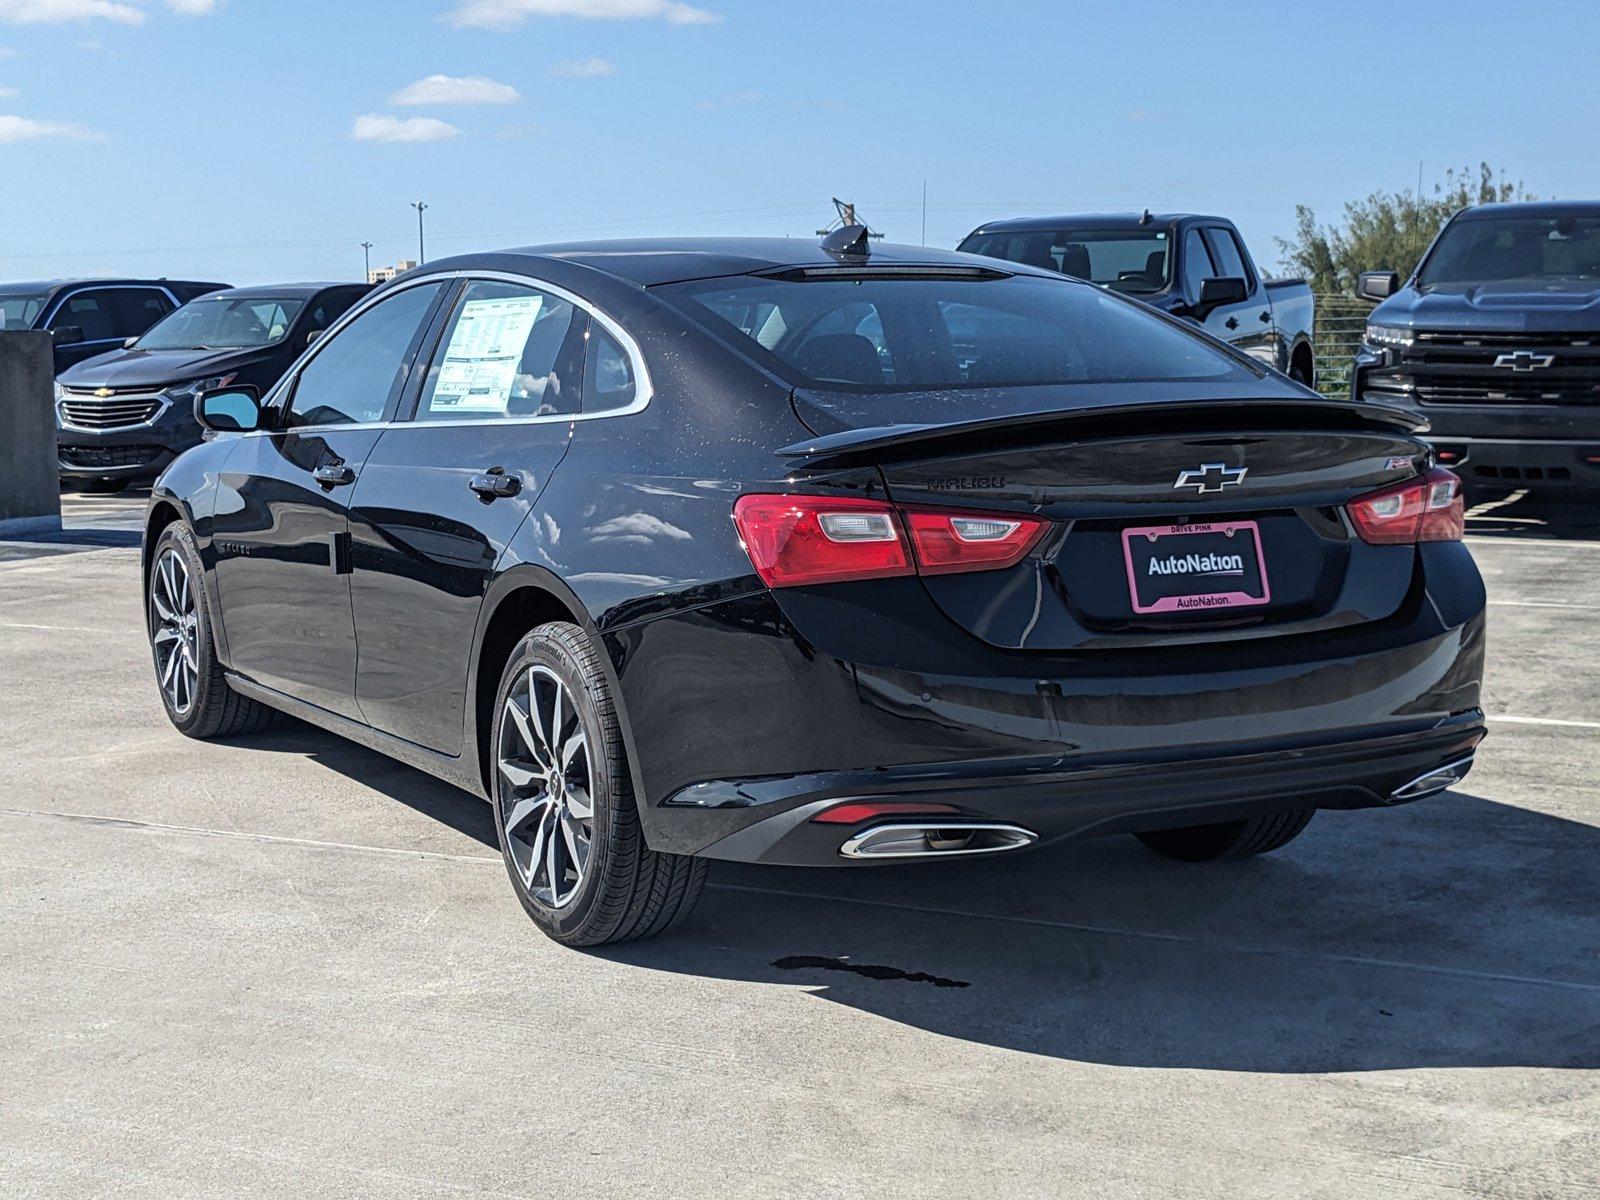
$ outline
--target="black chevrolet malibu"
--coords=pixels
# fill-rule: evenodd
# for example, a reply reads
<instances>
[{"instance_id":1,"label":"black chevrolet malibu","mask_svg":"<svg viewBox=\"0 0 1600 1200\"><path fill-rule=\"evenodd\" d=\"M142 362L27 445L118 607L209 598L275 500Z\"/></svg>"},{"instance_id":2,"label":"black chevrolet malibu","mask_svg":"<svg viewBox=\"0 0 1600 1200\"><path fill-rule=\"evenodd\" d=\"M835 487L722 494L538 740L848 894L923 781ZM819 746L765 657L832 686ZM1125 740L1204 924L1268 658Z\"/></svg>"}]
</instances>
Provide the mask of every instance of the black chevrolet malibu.
<instances>
[{"instance_id":1,"label":"black chevrolet malibu","mask_svg":"<svg viewBox=\"0 0 1600 1200\"><path fill-rule=\"evenodd\" d=\"M1480 738L1485 594L1465 546L1456 477L1433 466L1412 417L1380 405L1327 402L1189 326L1086 283L973 256L869 243L852 229L822 243L725 239L555 246L442 260L398 279L354 308L264 396L236 387L199 397L211 440L176 461L154 488L144 552L148 620L159 687L172 722L193 737L239 734L287 711L490 798L512 886L541 929L573 946L649 936L682 919L700 893L706 859L819 866L1000 856L1061 839L1127 831L1159 854L1191 861L1233 859L1282 847L1321 809L1393 805L1442 791L1465 775Z\"/></svg>"}]
</instances>

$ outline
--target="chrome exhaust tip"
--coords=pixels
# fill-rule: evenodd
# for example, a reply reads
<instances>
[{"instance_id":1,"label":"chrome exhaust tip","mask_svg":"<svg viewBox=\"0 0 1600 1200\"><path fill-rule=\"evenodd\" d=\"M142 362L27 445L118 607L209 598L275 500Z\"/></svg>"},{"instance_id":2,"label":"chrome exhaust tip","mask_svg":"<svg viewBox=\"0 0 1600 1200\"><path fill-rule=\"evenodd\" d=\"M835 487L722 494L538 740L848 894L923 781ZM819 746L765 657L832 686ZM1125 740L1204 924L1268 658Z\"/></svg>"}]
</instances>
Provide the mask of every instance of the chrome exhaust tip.
<instances>
[{"instance_id":1,"label":"chrome exhaust tip","mask_svg":"<svg viewBox=\"0 0 1600 1200\"><path fill-rule=\"evenodd\" d=\"M896 859L911 858L969 856L1021 849L1036 842L1039 835L1022 827L1006 823L972 822L941 824L926 822L896 822L877 825L852 835L840 846L839 855L848 858Z\"/></svg>"},{"instance_id":2,"label":"chrome exhaust tip","mask_svg":"<svg viewBox=\"0 0 1600 1200\"><path fill-rule=\"evenodd\" d=\"M1418 799L1444 791L1458 783L1466 776L1474 761L1474 755L1467 756L1431 770L1415 778L1393 791L1388 798L1388 803L1401 803Z\"/></svg>"}]
</instances>

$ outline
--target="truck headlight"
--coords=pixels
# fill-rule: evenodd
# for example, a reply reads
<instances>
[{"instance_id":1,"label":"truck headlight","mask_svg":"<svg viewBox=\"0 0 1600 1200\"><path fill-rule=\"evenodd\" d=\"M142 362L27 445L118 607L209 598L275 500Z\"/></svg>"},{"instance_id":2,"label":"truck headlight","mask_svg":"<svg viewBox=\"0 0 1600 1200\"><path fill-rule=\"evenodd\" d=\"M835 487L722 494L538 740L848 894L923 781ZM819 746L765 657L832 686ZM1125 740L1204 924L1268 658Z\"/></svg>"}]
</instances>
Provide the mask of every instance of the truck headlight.
<instances>
[{"instance_id":1,"label":"truck headlight","mask_svg":"<svg viewBox=\"0 0 1600 1200\"><path fill-rule=\"evenodd\" d=\"M1408 328L1375 324L1369 324L1365 326L1364 340L1368 346L1378 349L1398 349L1411 346L1415 340L1415 332Z\"/></svg>"}]
</instances>

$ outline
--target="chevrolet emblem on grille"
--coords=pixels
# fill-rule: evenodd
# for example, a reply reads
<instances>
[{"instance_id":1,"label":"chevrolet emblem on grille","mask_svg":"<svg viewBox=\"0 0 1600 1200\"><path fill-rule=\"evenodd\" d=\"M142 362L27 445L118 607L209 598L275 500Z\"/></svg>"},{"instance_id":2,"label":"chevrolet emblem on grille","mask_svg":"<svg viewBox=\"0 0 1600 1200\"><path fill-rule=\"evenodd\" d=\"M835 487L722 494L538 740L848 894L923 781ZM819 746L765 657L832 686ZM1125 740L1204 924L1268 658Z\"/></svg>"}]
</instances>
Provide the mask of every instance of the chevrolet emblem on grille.
<instances>
[{"instance_id":1,"label":"chevrolet emblem on grille","mask_svg":"<svg viewBox=\"0 0 1600 1200\"><path fill-rule=\"evenodd\" d=\"M1552 366L1554 362L1554 354L1539 354L1526 350L1520 350L1513 353L1500 354L1494 361L1493 366L1497 368L1507 368L1517 372L1527 372Z\"/></svg>"},{"instance_id":2,"label":"chevrolet emblem on grille","mask_svg":"<svg viewBox=\"0 0 1600 1200\"><path fill-rule=\"evenodd\" d=\"M107 387L101 387L93 393L97 398L109 398L114 394L112 389Z\"/></svg>"}]
</instances>

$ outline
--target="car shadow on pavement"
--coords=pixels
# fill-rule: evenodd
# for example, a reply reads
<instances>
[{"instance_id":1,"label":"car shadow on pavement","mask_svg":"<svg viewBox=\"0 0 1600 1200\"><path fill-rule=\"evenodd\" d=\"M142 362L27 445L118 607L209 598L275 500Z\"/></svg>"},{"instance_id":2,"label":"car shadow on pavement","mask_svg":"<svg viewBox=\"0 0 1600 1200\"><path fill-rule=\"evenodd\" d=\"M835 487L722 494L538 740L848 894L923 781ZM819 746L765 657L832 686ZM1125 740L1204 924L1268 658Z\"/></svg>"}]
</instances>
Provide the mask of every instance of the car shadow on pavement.
<instances>
[{"instance_id":1,"label":"car shadow on pavement","mask_svg":"<svg viewBox=\"0 0 1600 1200\"><path fill-rule=\"evenodd\" d=\"M1430 1067L1600 1067L1600 876L1593 870L1600 834L1594 827L1458 793L1391 812L1321 813L1299 840L1278 854L1242 863L1198 866L1161 861L1128 837L1089 841L995 859L857 870L807 871L714 864L706 896L690 921L661 939L596 951L607 959L651 970L806 988L819 998L940 1035L1040 1055L1114 1065L1267 1072L1345 1072Z\"/></svg>"},{"instance_id":2,"label":"car shadow on pavement","mask_svg":"<svg viewBox=\"0 0 1600 1200\"><path fill-rule=\"evenodd\" d=\"M1582 540L1592 541L1600 537L1600 510L1595 494L1555 494L1474 492L1469 498L1466 528L1467 537L1492 537L1498 539Z\"/></svg>"}]
</instances>

